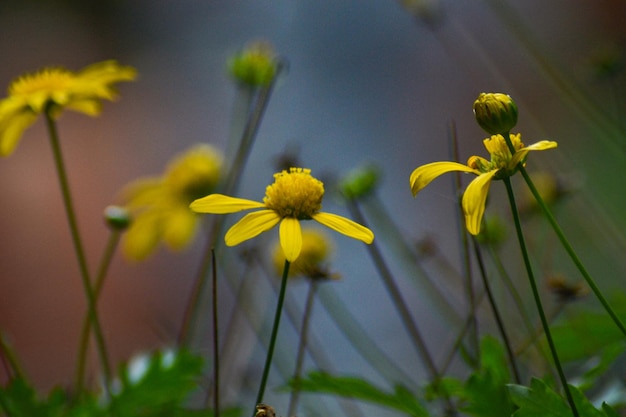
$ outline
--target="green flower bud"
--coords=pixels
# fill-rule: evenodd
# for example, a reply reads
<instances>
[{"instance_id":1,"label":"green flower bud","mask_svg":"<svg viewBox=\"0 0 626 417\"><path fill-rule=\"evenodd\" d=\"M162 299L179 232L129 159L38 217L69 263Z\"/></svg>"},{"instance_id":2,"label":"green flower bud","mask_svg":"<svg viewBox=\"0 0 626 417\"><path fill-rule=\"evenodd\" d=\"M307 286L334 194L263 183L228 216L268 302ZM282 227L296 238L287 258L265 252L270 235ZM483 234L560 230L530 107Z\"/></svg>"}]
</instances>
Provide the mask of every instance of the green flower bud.
<instances>
[{"instance_id":1,"label":"green flower bud","mask_svg":"<svg viewBox=\"0 0 626 417\"><path fill-rule=\"evenodd\" d=\"M356 199L365 196L375 189L375 188L378 183L380 175L379 169L373 165L369 164L353 170L340 182L339 186L343 196L349 199Z\"/></svg>"},{"instance_id":2,"label":"green flower bud","mask_svg":"<svg viewBox=\"0 0 626 417\"><path fill-rule=\"evenodd\" d=\"M251 44L231 58L229 65L229 71L231 75L239 84L254 88L268 86L273 80L277 72L278 62L273 48L268 42L258 41Z\"/></svg>"},{"instance_id":3,"label":"green flower bud","mask_svg":"<svg viewBox=\"0 0 626 417\"><path fill-rule=\"evenodd\" d=\"M119 206L112 205L105 208L104 213L104 217L107 225L113 230L125 230L129 226L131 221L131 217L130 213L126 208Z\"/></svg>"},{"instance_id":4,"label":"green flower bud","mask_svg":"<svg viewBox=\"0 0 626 417\"><path fill-rule=\"evenodd\" d=\"M473 108L476 120L481 127L491 135L504 134L508 134L517 123L518 111L516 104L510 96L502 93L481 93L474 103Z\"/></svg>"}]
</instances>

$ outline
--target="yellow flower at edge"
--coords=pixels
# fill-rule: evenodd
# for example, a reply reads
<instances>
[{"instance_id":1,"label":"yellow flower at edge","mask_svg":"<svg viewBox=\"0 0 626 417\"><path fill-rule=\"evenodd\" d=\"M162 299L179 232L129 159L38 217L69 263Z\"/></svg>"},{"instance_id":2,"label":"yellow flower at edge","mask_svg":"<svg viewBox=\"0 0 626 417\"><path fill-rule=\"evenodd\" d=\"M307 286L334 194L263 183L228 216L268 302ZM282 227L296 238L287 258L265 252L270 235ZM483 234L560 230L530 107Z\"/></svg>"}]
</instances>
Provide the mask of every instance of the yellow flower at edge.
<instances>
[{"instance_id":1,"label":"yellow flower at edge","mask_svg":"<svg viewBox=\"0 0 626 417\"><path fill-rule=\"evenodd\" d=\"M469 158L467 165L454 162L434 162L421 166L414 170L410 176L410 186L414 196L436 178L443 174L456 171L472 173L478 176L467 187L462 198L462 204L467 230L475 236L479 233L491 181L495 179L508 178L517 171L519 162L524 164L529 151L553 149L557 147L557 142L544 140L526 147L521 141L521 134L509 135L515 151L512 155L502 135L494 135L483 141L485 147L492 157L490 161L478 156L473 156Z\"/></svg>"},{"instance_id":2,"label":"yellow flower at edge","mask_svg":"<svg viewBox=\"0 0 626 417\"><path fill-rule=\"evenodd\" d=\"M246 215L228 230L225 236L226 245L233 246L255 237L279 224L279 233L280 243L286 259L291 262L297 260L302 247L302 236L300 220L314 220L338 232L369 244L374 240L374 234L367 228L341 216L320 211L324 192L323 183L310 175L310 169L290 168L290 171L283 171L274 175L275 182L266 188L266 195L262 202L226 196L221 194L212 194L194 201L190 206L193 211L201 213L222 214L232 213L252 209L262 209Z\"/></svg>"},{"instance_id":3,"label":"yellow flower at edge","mask_svg":"<svg viewBox=\"0 0 626 417\"><path fill-rule=\"evenodd\" d=\"M123 190L122 195L126 207L132 214L132 220L123 237L122 244L122 251L127 258L138 261L144 259L154 251L162 240L171 250L180 250L186 247L194 236L198 226L198 215L189 210L189 204L195 199L212 191L220 179L222 163L222 155L210 145L202 144L193 147L181 154L174 157L169 163L163 176L139 179L131 183Z\"/></svg>"},{"instance_id":4,"label":"yellow flower at edge","mask_svg":"<svg viewBox=\"0 0 626 417\"><path fill-rule=\"evenodd\" d=\"M8 156L14 151L24 131L36 121L38 115L46 111L53 117L58 117L65 108L93 116L99 115L101 108L101 99L113 100L118 96L113 86L117 82L134 80L136 76L136 71L133 67L121 66L115 61L110 60L91 65L76 73L62 68L46 68L34 73L22 75L10 84L8 91L8 97L0 101L0 156Z\"/></svg>"}]
</instances>

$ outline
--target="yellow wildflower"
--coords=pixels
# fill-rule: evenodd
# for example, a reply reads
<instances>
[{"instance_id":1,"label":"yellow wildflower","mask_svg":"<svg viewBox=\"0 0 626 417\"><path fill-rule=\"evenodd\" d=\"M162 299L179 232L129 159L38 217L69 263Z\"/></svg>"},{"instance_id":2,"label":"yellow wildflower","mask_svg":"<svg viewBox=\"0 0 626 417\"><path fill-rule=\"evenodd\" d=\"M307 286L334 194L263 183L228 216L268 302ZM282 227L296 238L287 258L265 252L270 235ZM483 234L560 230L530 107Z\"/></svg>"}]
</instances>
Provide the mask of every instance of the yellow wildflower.
<instances>
[{"instance_id":1,"label":"yellow wildflower","mask_svg":"<svg viewBox=\"0 0 626 417\"><path fill-rule=\"evenodd\" d=\"M8 97L0 101L0 156L9 156L15 149L24 131L36 121L38 115L46 111L53 117L57 117L61 114L62 110L66 108L92 116L98 115L101 110L101 99L114 100L117 96L113 84L123 81L130 81L136 78L136 72L134 68L120 66L116 61L105 61L88 66L78 73L61 68L46 68L32 74L26 74L13 81L9 87Z\"/></svg>"},{"instance_id":2,"label":"yellow wildflower","mask_svg":"<svg viewBox=\"0 0 626 417\"><path fill-rule=\"evenodd\" d=\"M410 177L410 186L414 196L436 178L445 173L456 171L472 173L478 176L468 186L463 195L462 204L467 229L471 234L476 235L480 232L480 228L490 184L492 179L499 179L508 178L516 172L520 163L524 164L529 151L552 149L558 147L556 142L543 140L526 147L521 141L521 134L511 134L510 139L515 151L512 155L502 135L494 135L483 141L485 147L492 157L490 161L478 156L473 156L469 158L467 165L448 161L430 163L419 167L413 171Z\"/></svg>"},{"instance_id":3,"label":"yellow wildflower","mask_svg":"<svg viewBox=\"0 0 626 417\"><path fill-rule=\"evenodd\" d=\"M195 199L212 191L220 178L222 155L210 145L202 144L193 147L182 154L177 156L169 163L163 176L136 180L127 186L122 195L129 210L134 213L133 219L124 237L122 244L123 253L131 260L142 260L152 253L161 240L171 249L180 250L187 246L194 236L198 223L198 216L189 210L189 204Z\"/></svg>"},{"instance_id":4,"label":"yellow wildflower","mask_svg":"<svg viewBox=\"0 0 626 417\"><path fill-rule=\"evenodd\" d=\"M190 206L193 211L202 213L221 214L232 213L250 209L263 209L248 214L228 230L225 236L225 243L229 246L234 246L272 228L280 223L279 234L282 249L287 260L291 262L295 261L301 252L302 244L301 220L314 220L338 232L369 244L373 241L374 235L369 229L341 216L320 211L324 192L323 183L310 175L310 169L292 168L289 170L274 174L275 182L266 188L266 195L262 202L216 194L209 195L193 202Z\"/></svg>"},{"instance_id":5,"label":"yellow wildflower","mask_svg":"<svg viewBox=\"0 0 626 417\"><path fill-rule=\"evenodd\" d=\"M289 272L289 276L303 276L307 278L318 280L329 279L339 279L338 275L330 272L326 265L329 255L333 248L330 238L324 233L319 230L311 228L302 229L302 248L299 257L290 265ZM279 274L282 272L286 259L279 240L273 247L272 256L274 266Z\"/></svg>"}]
</instances>

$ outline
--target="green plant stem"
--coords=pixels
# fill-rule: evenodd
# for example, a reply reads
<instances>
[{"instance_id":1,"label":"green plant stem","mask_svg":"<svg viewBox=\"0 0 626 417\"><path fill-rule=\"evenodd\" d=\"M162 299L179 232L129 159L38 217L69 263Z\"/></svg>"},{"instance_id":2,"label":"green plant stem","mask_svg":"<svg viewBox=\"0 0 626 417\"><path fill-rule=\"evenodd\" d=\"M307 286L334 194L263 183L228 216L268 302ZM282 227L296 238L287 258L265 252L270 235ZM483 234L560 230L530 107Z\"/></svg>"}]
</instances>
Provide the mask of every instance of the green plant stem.
<instances>
[{"instance_id":1,"label":"green plant stem","mask_svg":"<svg viewBox=\"0 0 626 417\"><path fill-rule=\"evenodd\" d=\"M310 278L309 289L307 295L300 333L300 337L297 352L293 381L295 385L291 393L288 408L287 416L295 416L300 392L298 384L301 377L304 360L304 355L306 350L309 324L312 313L312 308L318 283L314 278Z\"/></svg>"},{"instance_id":2,"label":"green plant stem","mask_svg":"<svg viewBox=\"0 0 626 417\"><path fill-rule=\"evenodd\" d=\"M9 380L18 379L23 379L24 375L22 370L16 357L12 350L6 342L2 333L0 333L0 358L6 370Z\"/></svg>"},{"instance_id":3,"label":"green plant stem","mask_svg":"<svg viewBox=\"0 0 626 417\"><path fill-rule=\"evenodd\" d=\"M536 188L530 177L523 166L519 166L519 170L534 197L544 213L562 245L581 274L595 295L611 318L622 333L626 336L626 327L605 298L593 279L590 275L577 255L555 219L553 215Z\"/></svg>"},{"instance_id":4,"label":"green plant stem","mask_svg":"<svg viewBox=\"0 0 626 417\"><path fill-rule=\"evenodd\" d=\"M68 221L76 256L79 264L81 278L88 306L88 314L93 326L98 351L101 363L105 387L105 389L108 393L111 373L105 341L101 328L96 307L96 299L90 278L88 267L78 227L77 220L74 210L69 184L62 155L59 138L54 120L48 108L45 115L49 133L54 159L59 180Z\"/></svg>"},{"instance_id":5,"label":"green plant stem","mask_svg":"<svg viewBox=\"0 0 626 417\"><path fill-rule=\"evenodd\" d=\"M271 83L260 90L248 118L234 159L222 184L221 192L227 195L234 193L237 188L245 165L251 150L264 114L266 110L277 78L283 66L279 65L275 76ZM195 326L201 297L203 293L211 263L210 253L217 245L225 216L217 216L213 221L209 230L205 247L204 254L199 266L183 317L177 341L179 346L187 346L192 337L191 329Z\"/></svg>"},{"instance_id":6,"label":"green plant stem","mask_svg":"<svg viewBox=\"0 0 626 417\"><path fill-rule=\"evenodd\" d=\"M120 230L112 230L104 250L97 274L93 289L94 300L96 304L100 294L114 254L117 248L121 235ZM76 376L76 381L77 391L81 393L84 388L84 384L87 352L92 325L92 321L88 311L82 325L82 327L78 358L78 362Z\"/></svg>"},{"instance_id":7,"label":"green plant stem","mask_svg":"<svg viewBox=\"0 0 626 417\"><path fill-rule=\"evenodd\" d=\"M532 268L527 250L516 203L510 179L508 177L503 179L506 189L515 225L515 227L524 263L532 290L534 300L538 310L542 325L554 362L559 377L574 417L578 417L579 415L557 353L556 347L553 340L549 326L542 304L535 277Z\"/></svg>"},{"instance_id":8,"label":"green plant stem","mask_svg":"<svg viewBox=\"0 0 626 417\"><path fill-rule=\"evenodd\" d=\"M218 311L217 282L217 268L216 263L215 250L211 250L212 270L212 296L213 306L212 310L213 326L213 357L214 363L213 368L214 372L213 379L214 379L213 384L214 408L213 413L214 417L220 417L220 393L219 389L220 381L220 376L219 372L220 368L219 345Z\"/></svg>"},{"instance_id":9,"label":"green plant stem","mask_svg":"<svg viewBox=\"0 0 626 417\"><path fill-rule=\"evenodd\" d=\"M286 260L284 265L280 288L274 321L263 372L255 404L255 408L252 415L253 417L256 413L256 405L262 403L266 385L270 369L279 327L283 304L284 304L285 294L287 285L290 262Z\"/></svg>"},{"instance_id":10,"label":"green plant stem","mask_svg":"<svg viewBox=\"0 0 626 417\"><path fill-rule=\"evenodd\" d=\"M512 371L517 384L521 384L521 380L514 352L503 321L491 289L483 259L478 243L474 237L472 241L475 253L486 294L494 316L496 323L506 349Z\"/></svg>"},{"instance_id":11,"label":"green plant stem","mask_svg":"<svg viewBox=\"0 0 626 417\"><path fill-rule=\"evenodd\" d=\"M424 339L415 322L408 307L405 302L389 268L386 263L376 242L366 246L368 251L380 276L384 283L404 326L408 333L432 381L436 384L440 379L440 374L430 353ZM348 202L348 207L353 219L367 228L367 223L364 218L355 199L350 199Z\"/></svg>"}]
</instances>

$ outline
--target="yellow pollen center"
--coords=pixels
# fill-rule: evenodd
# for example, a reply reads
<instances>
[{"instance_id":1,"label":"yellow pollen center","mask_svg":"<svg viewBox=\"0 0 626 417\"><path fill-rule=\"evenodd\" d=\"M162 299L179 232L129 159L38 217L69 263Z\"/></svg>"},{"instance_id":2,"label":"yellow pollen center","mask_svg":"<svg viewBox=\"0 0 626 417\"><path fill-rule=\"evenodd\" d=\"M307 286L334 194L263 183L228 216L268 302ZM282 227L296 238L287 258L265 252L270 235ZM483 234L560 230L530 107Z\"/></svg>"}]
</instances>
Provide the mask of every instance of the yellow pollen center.
<instances>
[{"instance_id":1,"label":"yellow pollen center","mask_svg":"<svg viewBox=\"0 0 626 417\"><path fill-rule=\"evenodd\" d=\"M56 68L54 69L45 69L37 73L25 75L19 78L12 83L9 88L9 95L17 96L22 95L28 95L39 92L51 92L67 90L71 85L75 78L73 74L66 70Z\"/></svg>"},{"instance_id":2,"label":"yellow pollen center","mask_svg":"<svg viewBox=\"0 0 626 417\"><path fill-rule=\"evenodd\" d=\"M273 210L281 217L291 217L300 220L308 220L321 209L321 205L324 193L323 183L310 175L310 170L301 168L290 168L290 170L274 174L275 182L266 188L266 195L263 201L267 208Z\"/></svg>"}]
</instances>

